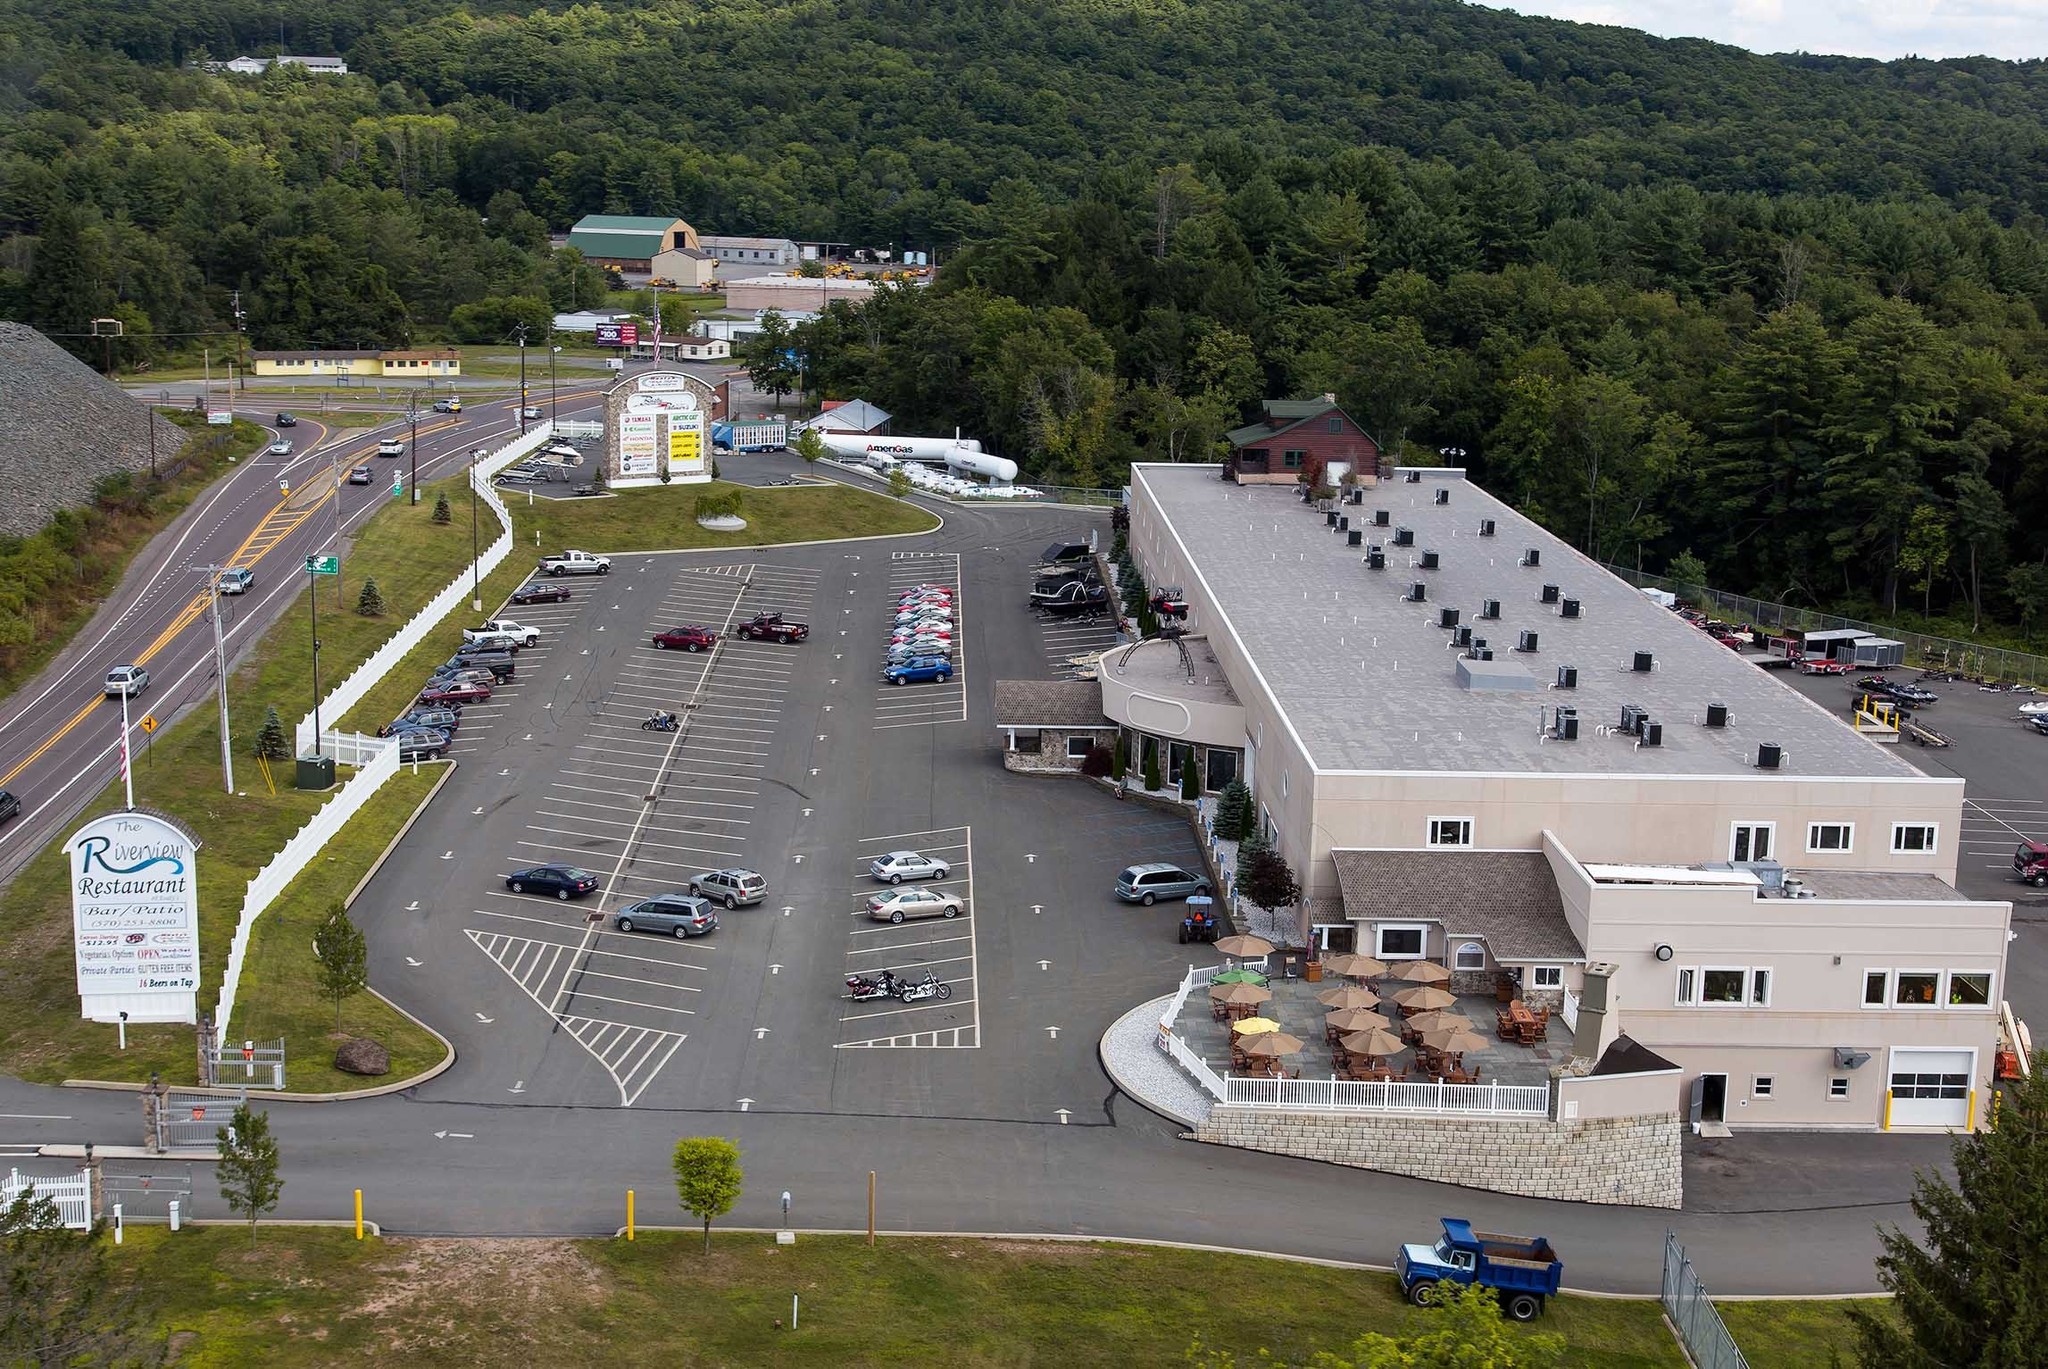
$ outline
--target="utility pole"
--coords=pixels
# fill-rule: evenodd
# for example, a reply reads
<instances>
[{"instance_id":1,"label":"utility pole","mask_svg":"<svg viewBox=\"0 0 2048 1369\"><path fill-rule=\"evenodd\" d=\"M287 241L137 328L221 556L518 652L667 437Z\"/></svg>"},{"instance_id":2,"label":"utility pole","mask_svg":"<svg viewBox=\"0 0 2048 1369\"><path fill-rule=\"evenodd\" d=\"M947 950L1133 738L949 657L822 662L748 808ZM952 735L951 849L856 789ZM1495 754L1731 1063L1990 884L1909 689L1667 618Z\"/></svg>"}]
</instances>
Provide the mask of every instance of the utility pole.
<instances>
[{"instance_id":1,"label":"utility pole","mask_svg":"<svg viewBox=\"0 0 2048 1369\"><path fill-rule=\"evenodd\" d=\"M121 764L125 798L125 807L132 812L134 808L130 744L129 740L130 730L128 705L130 681L124 681L121 694L122 729L121 734Z\"/></svg>"},{"instance_id":2,"label":"utility pole","mask_svg":"<svg viewBox=\"0 0 2048 1369\"><path fill-rule=\"evenodd\" d=\"M478 545L478 520L476 478L476 465L482 449L476 448L471 450L468 474L472 511L472 548L473 592L472 611L480 613L482 608L480 588L480 553Z\"/></svg>"},{"instance_id":3,"label":"utility pole","mask_svg":"<svg viewBox=\"0 0 2048 1369\"><path fill-rule=\"evenodd\" d=\"M239 387L246 391L246 370L243 350L245 313L240 304L240 292L239 288L231 293L232 310L236 323L237 346L236 353L236 367L240 376Z\"/></svg>"},{"instance_id":4,"label":"utility pole","mask_svg":"<svg viewBox=\"0 0 2048 1369\"><path fill-rule=\"evenodd\" d=\"M417 506L419 499L417 473L417 420L418 390L412 390L407 392L407 403L408 417L411 427L410 461L411 465L411 476L410 503Z\"/></svg>"},{"instance_id":5,"label":"utility pole","mask_svg":"<svg viewBox=\"0 0 2048 1369\"><path fill-rule=\"evenodd\" d=\"M340 569L341 556L340 525L341 486L337 462L338 444L331 444L329 449L332 510L332 542L336 563L337 611L342 604L342 575Z\"/></svg>"},{"instance_id":6,"label":"utility pole","mask_svg":"<svg viewBox=\"0 0 2048 1369\"><path fill-rule=\"evenodd\" d=\"M220 610L219 578L225 567L210 565L203 568L212 599L212 618L221 744L221 756L226 792L231 796L235 793L232 765L232 750L223 631Z\"/></svg>"},{"instance_id":7,"label":"utility pole","mask_svg":"<svg viewBox=\"0 0 2048 1369\"><path fill-rule=\"evenodd\" d=\"M519 347L520 377L518 402L520 429L522 436L526 433L527 384L526 379L526 357L525 352L527 341L528 325L521 323L515 327Z\"/></svg>"},{"instance_id":8,"label":"utility pole","mask_svg":"<svg viewBox=\"0 0 2048 1369\"><path fill-rule=\"evenodd\" d=\"M551 425L558 423L557 399L556 394L556 358L562 349L559 345L551 345L550 358L550 407L549 416Z\"/></svg>"},{"instance_id":9,"label":"utility pole","mask_svg":"<svg viewBox=\"0 0 2048 1369\"><path fill-rule=\"evenodd\" d=\"M320 698L320 675L319 670L320 642L317 631L317 577L314 557L309 556L304 559L309 581L309 606L311 613L312 678L313 690L312 716L314 724L315 758L321 755L321 737L319 708Z\"/></svg>"}]
</instances>

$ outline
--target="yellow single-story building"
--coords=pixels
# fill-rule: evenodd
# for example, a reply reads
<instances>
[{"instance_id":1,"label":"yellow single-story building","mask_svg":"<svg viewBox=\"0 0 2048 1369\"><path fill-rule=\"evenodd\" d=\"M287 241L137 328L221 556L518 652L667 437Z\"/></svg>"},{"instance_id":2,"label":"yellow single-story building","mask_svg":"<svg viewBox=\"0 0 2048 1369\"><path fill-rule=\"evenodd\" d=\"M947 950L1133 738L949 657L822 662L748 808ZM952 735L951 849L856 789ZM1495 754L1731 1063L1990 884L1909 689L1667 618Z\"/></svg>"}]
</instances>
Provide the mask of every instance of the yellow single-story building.
<instances>
[{"instance_id":1,"label":"yellow single-story building","mask_svg":"<svg viewBox=\"0 0 2048 1369\"><path fill-rule=\"evenodd\" d=\"M259 377L299 378L309 380L342 377L413 379L455 377L461 374L460 353L453 348L380 351L339 350L259 351L253 353L253 374Z\"/></svg>"}]
</instances>

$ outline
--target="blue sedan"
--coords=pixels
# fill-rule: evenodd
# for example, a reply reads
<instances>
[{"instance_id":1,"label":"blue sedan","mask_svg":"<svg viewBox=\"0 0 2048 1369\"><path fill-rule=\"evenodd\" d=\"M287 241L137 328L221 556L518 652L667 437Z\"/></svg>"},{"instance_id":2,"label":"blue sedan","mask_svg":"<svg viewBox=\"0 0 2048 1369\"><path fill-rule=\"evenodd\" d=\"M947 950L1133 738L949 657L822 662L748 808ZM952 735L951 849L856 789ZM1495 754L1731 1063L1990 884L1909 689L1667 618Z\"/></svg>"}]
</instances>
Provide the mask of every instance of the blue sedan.
<instances>
[{"instance_id":1,"label":"blue sedan","mask_svg":"<svg viewBox=\"0 0 2048 1369\"><path fill-rule=\"evenodd\" d=\"M896 665L887 666L884 671L884 677L893 685L901 686L913 682L948 682L953 675L953 666L949 660L935 657L921 657Z\"/></svg>"}]
</instances>

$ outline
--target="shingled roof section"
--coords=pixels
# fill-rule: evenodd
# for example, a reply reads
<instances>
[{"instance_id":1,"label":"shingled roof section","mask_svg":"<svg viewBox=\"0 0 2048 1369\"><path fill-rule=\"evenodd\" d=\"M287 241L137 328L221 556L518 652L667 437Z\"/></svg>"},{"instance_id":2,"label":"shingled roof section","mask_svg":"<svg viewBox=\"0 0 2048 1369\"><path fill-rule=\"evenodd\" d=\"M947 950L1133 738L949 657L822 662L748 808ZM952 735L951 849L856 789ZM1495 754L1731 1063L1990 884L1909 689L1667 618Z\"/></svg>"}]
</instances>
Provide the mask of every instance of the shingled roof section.
<instances>
[{"instance_id":1,"label":"shingled roof section","mask_svg":"<svg viewBox=\"0 0 2048 1369\"><path fill-rule=\"evenodd\" d=\"M998 727L1108 727L1113 725L1102 712L1099 684L1089 681L998 680L995 684L995 722Z\"/></svg>"},{"instance_id":2,"label":"shingled roof section","mask_svg":"<svg viewBox=\"0 0 2048 1369\"><path fill-rule=\"evenodd\" d=\"M1441 924L1449 938L1481 937L1496 961L1583 962L1585 952L1568 925L1549 861L1541 852L1338 850L1333 853L1348 920L1429 920Z\"/></svg>"},{"instance_id":3,"label":"shingled roof section","mask_svg":"<svg viewBox=\"0 0 2048 1369\"><path fill-rule=\"evenodd\" d=\"M1620 1034L1604 1051L1590 1073L1596 1077L1647 1073L1680 1072L1681 1067L1637 1042L1626 1034Z\"/></svg>"},{"instance_id":4,"label":"shingled roof section","mask_svg":"<svg viewBox=\"0 0 2048 1369\"><path fill-rule=\"evenodd\" d=\"M160 467L167 466L188 440L184 429L153 412L36 330L21 324L0 322L0 469L10 496L0 504L0 535L28 536L43 528L60 508L90 505L97 482L120 471L147 472L150 467L150 427L154 424L156 456Z\"/></svg>"}]
</instances>

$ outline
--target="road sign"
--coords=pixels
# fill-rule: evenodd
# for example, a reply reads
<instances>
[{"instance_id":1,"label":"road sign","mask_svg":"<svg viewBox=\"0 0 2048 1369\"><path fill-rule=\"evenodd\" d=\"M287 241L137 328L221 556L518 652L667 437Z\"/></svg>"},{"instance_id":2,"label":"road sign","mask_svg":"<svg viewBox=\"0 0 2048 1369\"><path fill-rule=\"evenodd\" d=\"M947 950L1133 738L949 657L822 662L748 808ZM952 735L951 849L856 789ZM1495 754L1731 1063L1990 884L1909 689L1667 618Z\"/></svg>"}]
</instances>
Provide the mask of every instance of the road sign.
<instances>
[{"instance_id":1,"label":"road sign","mask_svg":"<svg viewBox=\"0 0 2048 1369\"><path fill-rule=\"evenodd\" d=\"M153 714L147 714L140 720L140 725L146 733L153 733L159 725L157 720Z\"/></svg>"},{"instance_id":2,"label":"road sign","mask_svg":"<svg viewBox=\"0 0 2048 1369\"><path fill-rule=\"evenodd\" d=\"M398 497L402 495L404 490L402 477L394 474L391 490L392 497Z\"/></svg>"},{"instance_id":3,"label":"road sign","mask_svg":"<svg viewBox=\"0 0 2048 1369\"><path fill-rule=\"evenodd\" d=\"M338 575L338 557L331 555L306 558L306 568L311 575Z\"/></svg>"}]
</instances>

